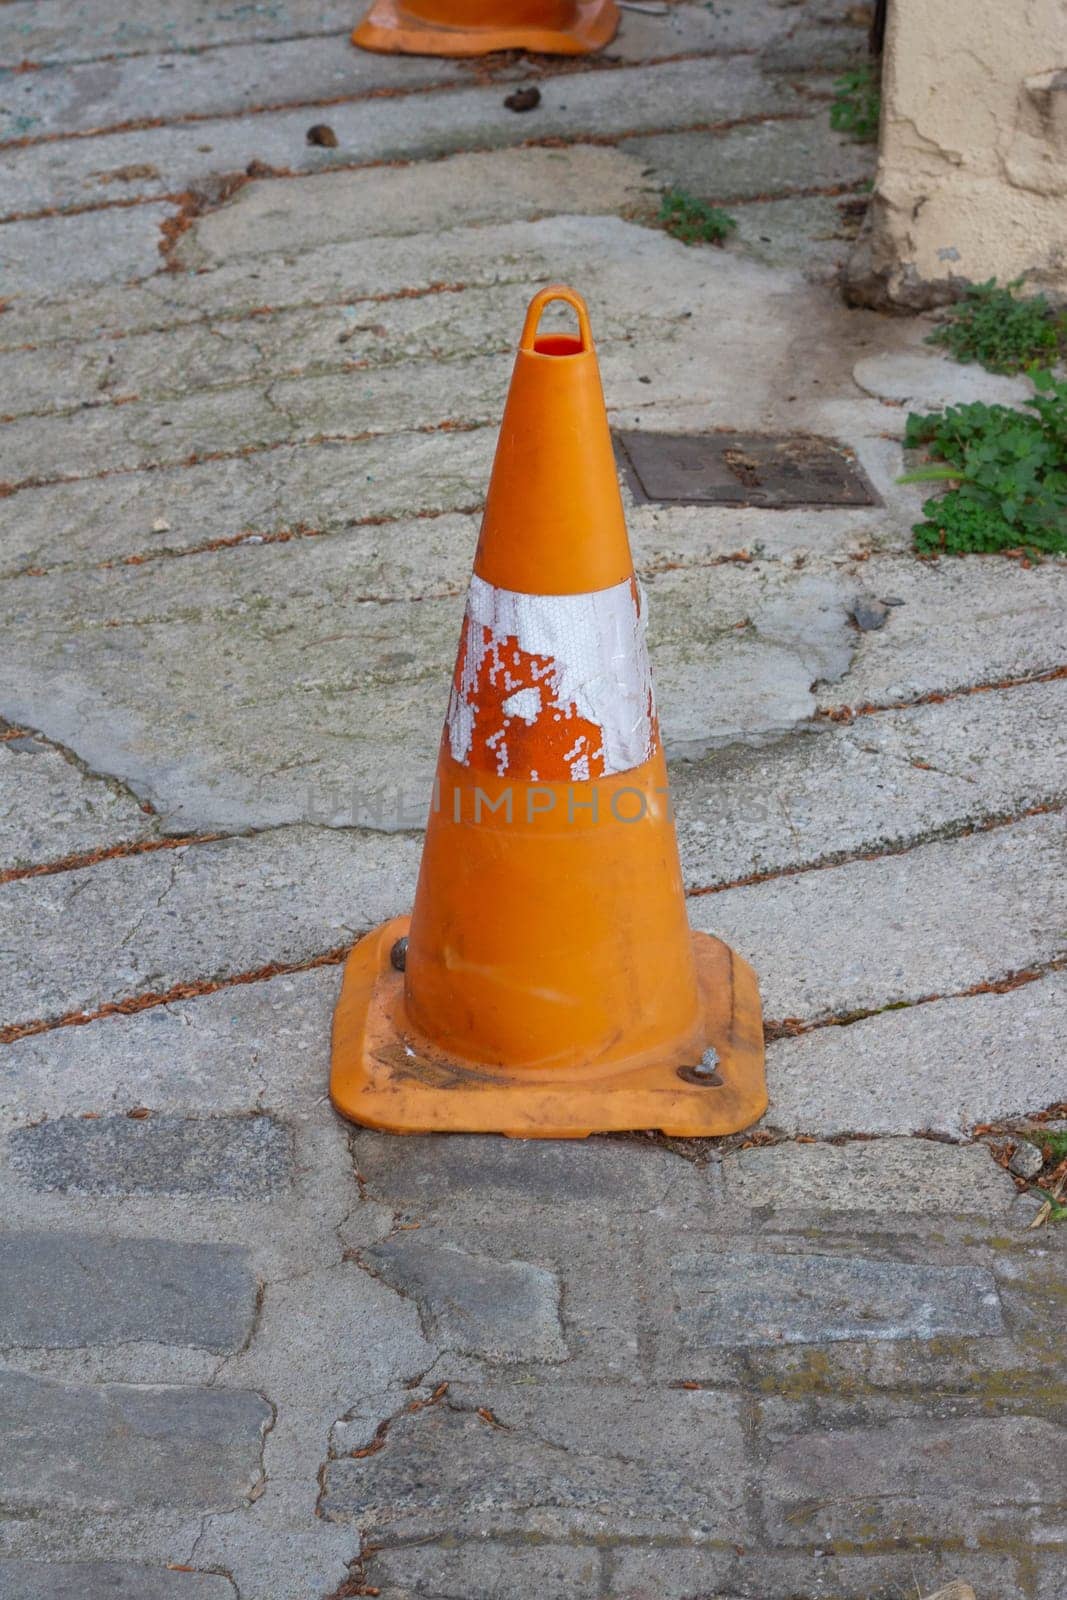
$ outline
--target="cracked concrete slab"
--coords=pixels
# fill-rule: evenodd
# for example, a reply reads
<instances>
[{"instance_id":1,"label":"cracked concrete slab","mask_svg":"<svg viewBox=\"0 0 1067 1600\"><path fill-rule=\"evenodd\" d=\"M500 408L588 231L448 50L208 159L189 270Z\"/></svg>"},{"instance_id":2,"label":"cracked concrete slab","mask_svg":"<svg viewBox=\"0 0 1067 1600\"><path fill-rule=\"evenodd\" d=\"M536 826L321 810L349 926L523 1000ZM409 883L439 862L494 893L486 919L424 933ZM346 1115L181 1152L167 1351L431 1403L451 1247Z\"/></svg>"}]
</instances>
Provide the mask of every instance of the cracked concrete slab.
<instances>
[{"instance_id":1,"label":"cracked concrete slab","mask_svg":"<svg viewBox=\"0 0 1067 1600\"><path fill-rule=\"evenodd\" d=\"M196 564L161 562L80 576L63 595L59 584L25 592L5 631L7 714L40 725L47 709L51 736L76 741L79 753L94 766L105 762L160 810L168 829L265 827L302 818L341 826L412 827L424 820L462 613L469 546L457 548L442 581L430 567L422 594L405 605L375 591L382 569L364 565L360 544L303 539L287 545L219 552ZM839 679L848 666L853 636L847 624L848 587L836 573L799 573L755 563L649 575L650 646L667 753L693 755L736 737L783 732L812 715L814 680ZM443 520L428 525L431 550L470 527ZM404 558L422 568L424 528L413 526ZM397 537L377 531L371 548Z\"/></svg>"},{"instance_id":2,"label":"cracked concrete slab","mask_svg":"<svg viewBox=\"0 0 1067 1600\"><path fill-rule=\"evenodd\" d=\"M933 994L953 993L1067 956L1067 821L1059 812L946 843L921 844L903 854L802 874L690 900L692 925L721 937L757 968L765 1017L815 1019L912 1002ZM840 929L850 929L849 948L842 950ZM876 972L868 960L871 949L880 951Z\"/></svg>"},{"instance_id":3,"label":"cracked concrete slab","mask_svg":"<svg viewBox=\"0 0 1067 1600\"><path fill-rule=\"evenodd\" d=\"M7 1023L91 1010L134 993L163 993L192 978L214 980L259 969L274 962L300 962L352 943L361 931L408 908L414 885L418 851L412 839L330 830L286 831L245 838L235 838L105 862L94 868L0 886L6 926L28 953L19 970L9 968L0 987L0 1012Z\"/></svg>"},{"instance_id":4,"label":"cracked concrete slab","mask_svg":"<svg viewBox=\"0 0 1067 1600\"><path fill-rule=\"evenodd\" d=\"M256 181L245 186L227 203L203 215L179 242L174 257L186 269L222 265L240 257L303 252L328 244L355 239L448 231L460 226L496 224L540 216L614 214L649 200L651 188L635 158L610 147L577 144L562 149L525 148L456 154L433 164L322 173L287 183Z\"/></svg>"},{"instance_id":5,"label":"cracked concrete slab","mask_svg":"<svg viewBox=\"0 0 1067 1600\"><path fill-rule=\"evenodd\" d=\"M526 122L503 106L499 87L461 87L438 95L349 101L332 106L328 115L338 141L336 151L307 144L308 111L303 108L123 132L103 133L92 139L33 145L13 156L0 151L0 179L8 208L17 212L165 195L190 188L217 173L243 173L252 160L284 172L328 170L332 166L429 157L463 150L519 144L532 135ZM562 75L542 79L536 138L579 138L583 135L607 136L662 127L666 116L680 124L722 123L743 116L791 109L801 99L789 83L765 78L746 56L722 61L711 57L652 66L624 66L613 72Z\"/></svg>"},{"instance_id":6,"label":"cracked concrete slab","mask_svg":"<svg viewBox=\"0 0 1067 1600\"><path fill-rule=\"evenodd\" d=\"M704 132L659 134L624 140L618 148L651 169L657 184L674 186L716 205L768 198L812 186L814 173L823 187L855 188L874 174L875 151L832 131L822 107L815 115L780 121L767 120L740 126L718 135Z\"/></svg>"},{"instance_id":7,"label":"cracked concrete slab","mask_svg":"<svg viewBox=\"0 0 1067 1600\"><path fill-rule=\"evenodd\" d=\"M888 1010L846 1026L822 1028L769 1046L767 1062L770 1100L766 1123L784 1131L830 1136L860 1131L891 1135L930 1132L959 1139L975 1126L1040 1110L1062 1098L1064 1086L1063 1033L1067 988L1062 971L1007 992L948 998L898 1011Z\"/></svg>"},{"instance_id":8,"label":"cracked concrete slab","mask_svg":"<svg viewBox=\"0 0 1067 1600\"><path fill-rule=\"evenodd\" d=\"M23 736L0 741L0 829L3 839L0 873L66 857L127 845L155 836L155 820L134 797L117 784L85 772L63 752L28 732Z\"/></svg>"},{"instance_id":9,"label":"cracked concrete slab","mask_svg":"<svg viewBox=\"0 0 1067 1600\"><path fill-rule=\"evenodd\" d=\"M0 233L0 287L5 295L45 299L128 278L148 278L160 269L161 225L175 216L177 208L172 204L153 203L127 209L87 212L4 224ZM33 338L32 330L25 326L16 333L14 329L3 329L6 335L21 344Z\"/></svg>"}]
</instances>

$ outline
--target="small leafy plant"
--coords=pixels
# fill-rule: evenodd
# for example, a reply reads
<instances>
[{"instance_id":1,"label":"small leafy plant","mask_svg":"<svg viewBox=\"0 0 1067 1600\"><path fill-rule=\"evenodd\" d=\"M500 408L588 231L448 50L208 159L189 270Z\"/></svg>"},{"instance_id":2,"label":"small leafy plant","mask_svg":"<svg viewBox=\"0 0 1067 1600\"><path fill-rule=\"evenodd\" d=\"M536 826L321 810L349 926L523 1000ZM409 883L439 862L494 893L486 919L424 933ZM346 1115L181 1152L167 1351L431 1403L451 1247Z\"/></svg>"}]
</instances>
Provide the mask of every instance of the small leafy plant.
<instances>
[{"instance_id":1,"label":"small leafy plant","mask_svg":"<svg viewBox=\"0 0 1067 1600\"><path fill-rule=\"evenodd\" d=\"M999 373L1017 373L1033 365L1052 366L1067 350L1067 311L1056 311L1042 294L1024 299L1016 294L1022 279L999 288L995 279L968 287L962 299L925 341L945 348L961 363L978 362L988 370Z\"/></svg>"},{"instance_id":2,"label":"small leafy plant","mask_svg":"<svg viewBox=\"0 0 1067 1600\"><path fill-rule=\"evenodd\" d=\"M833 130L847 134L858 143L874 143L878 137L881 104L879 67L872 63L865 63L835 80L833 86L835 92L830 108L830 123Z\"/></svg>"},{"instance_id":3,"label":"small leafy plant","mask_svg":"<svg viewBox=\"0 0 1067 1600\"><path fill-rule=\"evenodd\" d=\"M926 447L934 462L900 478L901 483L944 481L954 486L946 493L923 504L924 522L914 525L915 547L919 552L984 553L1013 549L1046 553L1067 552L1067 382L1057 382L1048 371L1031 374L1036 393L1026 403L1032 415L1002 405L968 404L925 415L908 415L904 448Z\"/></svg>"},{"instance_id":4,"label":"small leafy plant","mask_svg":"<svg viewBox=\"0 0 1067 1600\"><path fill-rule=\"evenodd\" d=\"M702 242L720 245L737 226L736 220L724 210L697 199L684 190L673 188L667 190L662 199L658 220L667 232L687 245Z\"/></svg>"}]
</instances>

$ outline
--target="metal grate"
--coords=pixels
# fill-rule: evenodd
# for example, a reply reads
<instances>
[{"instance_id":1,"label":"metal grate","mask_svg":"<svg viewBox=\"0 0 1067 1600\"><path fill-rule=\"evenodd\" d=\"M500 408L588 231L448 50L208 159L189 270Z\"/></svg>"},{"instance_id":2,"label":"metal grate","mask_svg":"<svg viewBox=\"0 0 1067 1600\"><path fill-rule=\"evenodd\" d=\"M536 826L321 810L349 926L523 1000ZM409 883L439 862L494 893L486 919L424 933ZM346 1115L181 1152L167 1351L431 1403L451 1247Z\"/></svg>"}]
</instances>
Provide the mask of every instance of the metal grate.
<instances>
[{"instance_id":1,"label":"metal grate","mask_svg":"<svg viewBox=\"0 0 1067 1600\"><path fill-rule=\"evenodd\" d=\"M796 506L858 506L879 504L878 497L847 447L831 439L807 435L780 436L724 431L701 434L672 434L632 431L615 433L617 452L635 498L640 502L715 504L776 508Z\"/></svg>"}]
</instances>

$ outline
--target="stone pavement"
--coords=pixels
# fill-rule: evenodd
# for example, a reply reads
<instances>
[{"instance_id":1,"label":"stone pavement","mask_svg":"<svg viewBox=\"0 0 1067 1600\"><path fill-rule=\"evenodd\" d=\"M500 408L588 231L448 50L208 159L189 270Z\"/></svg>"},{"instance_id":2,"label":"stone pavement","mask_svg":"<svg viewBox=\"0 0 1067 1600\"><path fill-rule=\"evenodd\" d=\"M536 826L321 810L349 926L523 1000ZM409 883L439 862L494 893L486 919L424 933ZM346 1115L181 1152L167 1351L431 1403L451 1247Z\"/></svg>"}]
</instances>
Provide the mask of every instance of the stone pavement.
<instances>
[{"instance_id":1,"label":"stone pavement","mask_svg":"<svg viewBox=\"0 0 1067 1600\"><path fill-rule=\"evenodd\" d=\"M5 959L0 977L0 1595L6 1600L513 1600L902 1600L960 1576L985 1600L1063 1600L1067 1559L1063 1230L1029 1228L1039 1202L1003 1169L1017 1130L1066 1099L1063 564L915 560L908 547L919 491L897 485L907 407L1026 393L1025 384L954 366L922 345L926 325L845 310L831 281L861 210L872 154L828 132L829 79L864 53L863 8L832 0L633 5L608 55L592 62L387 60L350 50L348 0L130 7L108 0L3 0L0 15L0 282L4 380L0 436L0 877ZM613 423L632 429L813 431L853 450L881 498L874 507L794 511L630 504L694 925L724 935L758 966L768 1026L771 1111L750 1138L683 1145L651 1135L542 1146L489 1139L393 1140L342 1126L325 1102L330 1017L344 950L373 923L406 908L479 513L520 317L534 287L561 277L589 296ZM685 248L653 225L667 183L729 207L740 225L727 249ZM502 107L509 85L537 81L543 100L526 116ZM861 632L851 613L870 598L892 601L884 628ZM307 144L308 126L326 121L338 145Z\"/></svg>"}]
</instances>

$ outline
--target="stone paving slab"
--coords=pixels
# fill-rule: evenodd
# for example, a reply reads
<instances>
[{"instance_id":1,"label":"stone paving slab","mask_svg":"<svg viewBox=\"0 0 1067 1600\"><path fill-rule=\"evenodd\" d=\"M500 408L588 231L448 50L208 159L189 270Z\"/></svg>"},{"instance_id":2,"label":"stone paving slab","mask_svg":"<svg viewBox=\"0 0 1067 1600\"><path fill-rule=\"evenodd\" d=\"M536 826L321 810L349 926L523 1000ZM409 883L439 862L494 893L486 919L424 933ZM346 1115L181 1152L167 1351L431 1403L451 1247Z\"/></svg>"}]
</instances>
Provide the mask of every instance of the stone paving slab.
<instances>
[{"instance_id":1,"label":"stone paving slab","mask_svg":"<svg viewBox=\"0 0 1067 1600\"><path fill-rule=\"evenodd\" d=\"M535 127L503 106L500 87L458 88L440 94L352 101L330 107L329 116L339 144L334 151L307 144L307 108L201 121L31 146L12 154L0 152L0 181L9 213L164 196L186 190L219 173L243 173L252 160L283 171L322 171L341 165L427 157L465 150L519 144L531 138L579 138L583 135L608 136L661 128L666 120L683 125L727 122L738 117L791 110L801 99L788 84L763 77L748 57L706 58L543 79Z\"/></svg>"},{"instance_id":2,"label":"stone paving slab","mask_svg":"<svg viewBox=\"0 0 1067 1600\"><path fill-rule=\"evenodd\" d=\"M806 1427L797 1415L787 1436L772 1444L762 1490L770 1537L778 1543L817 1545L836 1538L849 1538L861 1519L867 1540L926 1539L1016 1544L1019 1519L1035 1546L1057 1538L1063 1507L1062 1490L1040 1466L1064 1447L1064 1429L1037 1418L953 1418L918 1414L850 1426Z\"/></svg>"},{"instance_id":3,"label":"stone paving slab","mask_svg":"<svg viewBox=\"0 0 1067 1600\"><path fill-rule=\"evenodd\" d=\"M569 1532L597 1531L609 1507L613 1516L623 1515L633 1534L663 1532L692 1517L705 1538L747 1538L742 1435L737 1401L715 1392L616 1388L605 1392L560 1384L471 1392L454 1385L440 1402L392 1420L384 1448L361 1460L348 1457L328 1462L324 1472L321 1514L328 1520L355 1520L368 1535L384 1531L422 1534L445 1530ZM711 1482L700 1479L701 1440L713 1431L720 1462L730 1467Z\"/></svg>"},{"instance_id":4,"label":"stone paving slab","mask_svg":"<svg viewBox=\"0 0 1067 1600\"><path fill-rule=\"evenodd\" d=\"M236 1588L227 1575L190 1571L158 1569L139 1564L114 1562L87 1562L7 1561L0 1558L0 1585L7 1600L235 1600Z\"/></svg>"},{"instance_id":5,"label":"stone paving slab","mask_svg":"<svg viewBox=\"0 0 1067 1600\"><path fill-rule=\"evenodd\" d=\"M1058 1557L1047 1561L1029 1551L1018 1559L966 1550L911 1547L894 1553L838 1554L827 1548L812 1554L745 1552L740 1555L709 1549L661 1545L654 1549L621 1546L608 1557L609 1571L606 1593L608 1600L689 1600L705 1595L720 1600L793 1600L798 1594L833 1595L835 1600L871 1600L872 1596L894 1597L918 1591L928 1597L963 1572L982 1595L998 1596L1020 1593L1033 1568L1050 1573Z\"/></svg>"},{"instance_id":6,"label":"stone paving slab","mask_svg":"<svg viewBox=\"0 0 1067 1600\"><path fill-rule=\"evenodd\" d=\"M1036 804L1058 807L1067 796L1057 724L1066 691L1059 681L922 705L860 718L851 723L816 724L784 739L727 746L698 761L679 761L671 769L672 796L687 883L695 888L729 884L750 875L870 853L882 853L961 834L976 825L1015 816ZM1005 765L999 755L1010 738L1013 762Z\"/></svg>"},{"instance_id":7,"label":"stone paving slab","mask_svg":"<svg viewBox=\"0 0 1067 1600\"><path fill-rule=\"evenodd\" d=\"M344 373L355 397L361 392L361 371L416 363L416 372L447 349L450 358L478 358L492 351L505 371L531 293L530 285L510 286L389 301L361 307L346 306L279 313L270 317L178 327L163 335L133 335L102 347L100 341L55 344L7 356L22 415L64 412L83 407L143 407L149 395L157 401L194 395L201 406L203 391L230 390L233 385L264 385L277 379ZM642 333L670 339L688 313L640 306ZM599 335L604 344L631 335L635 308L624 303L599 321ZM544 320L546 328L565 321L549 312ZM251 405L259 395L242 390Z\"/></svg>"},{"instance_id":8,"label":"stone paving slab","mask_svg":"<svg viewBox=\"0 0 1067 1600\"><path fill-rule=\"evenodd\" d=\"M164 992L193 975L210 979L251 971L276 961L299 962L353 941L359 932L408 908L414 884L418 848L411 839L321 830L285 832L240 838L106 862L98 867L0 886L6 928L26 943L21 971L7 970L0 985L0 1009L6 1023L88 1010L137 992Z\"/></svg>"},{"instance_id":9,"label":"stone paving slab","mask_svg":"<svg viewBox=\"0 0 1067 1600\"><path fill-rule=\"evenodd\" d=\"M675 1323L684 1352L722 1345L803 1344L881 1339L931 1338L943 1335L995 1336L1005 1328L992 1275L980 1269L912 1266L901 1263L827 1257L697 1253L677 1258L671 1272L676 1301Z\"/></svg>"},{"instance_id":10,"label":"stone paving slab","mask_svg":"<svg viewBox=\"0 0 1067 1600\"><path fill-rule=\"evenodd\" d=\"M445 1600L461 1594L465 1600L486 1600L508 1593L567 1596L567 1600L597 1600L604 1592L601 1586L601 1554L595 1547L539 1543L533 1544L488 1540L456 1547L453 1542L407 1545L375 1553L368 1565L368 1576L385 1600Z\"/></svg>"},{"instance_id":11,"label":"stone paving slab","mask_svg":"<svg viewBox=\"0 0 1067 1600\"><path fill-rule=\"evenodd\" d=\"M1062 637L1051 625L1053 613L1062 610L1067 567L1058 563L1034 570L1036 583L1025 570L1006 596L1000 574L993 565L890 563L870 569L868 591L892 592L905 600L883 629L861 635L846 678L820 689L819 706L878 704L912 699L919 695L1031 675L1062 666Z\"/></svg>"},{"instance_id":12,"label":"stone paving slab","mask_svg":"<svg viewBox=\"0 0 1067 1600\"><path fill-rule=\"evenodd\" d=\"M806 277L829 281L846 258L854 242L854 235L847 226L838 200L827 195L742 203L733 210L738 226L733 239L735 248L743 249L748 259L775 268L802 268Z\"/></svg>"},{"instance_id":13,"label":"stone paving slab","mask_svg":"<svg viewBox=\"0 0 1067 1600\"><path fill-rule=\"evenodd\" d=\"M13 1371L0 1372L0 1414L10 1441L0 1464L0 1489L6 1505L16 1511L42 1506L111 1509L170 1505L205 1511L219 1510L240 1502L255 1486L261 1470L262 1438L272 1421L272 1408L260 1395L240 1390L112 1385L96 1387L59 1383ZM63 1438L62 1451L55 1450L56 1438Z\"/></svg>"},{"instance_id":14,"label":"stone paving slab","mask_svg":"<svg viewBox=\"0 0 1067 1600\"><path fill-rule=\"evenodd\" d=\"M874 174L874 147L858 144L831 130L824 106L814 116L747 124L722 133L667 133L625 140L617 148L641 162L658 185L673 185L711 203L728 205L812 187L816 181L824 187L856 188Z\"/></svg>"},{"instance_id":15,"label":"stone paving slab","mask_svg":"<svg viewBox=\"0 0 1067 1600\"><path fill-rule=\"evenodd\" d=\"M1062 972L1058 972L1010 992L944 1000L899 1011L890 1010L844 1027L826 1027L770 1046L767 1072L775 1087L767 1123L782 1130L827 1136L858 1131L881 1134L909 1134L923 1130L959 1137L977 1124L1030 1114L1062 1099L1064 1085L1063 1034L1067 989Z\"/></svg>"},{"instance_id":16,"label":"stone paving slab","mask_svg":"<svg viewBox=\"0 0 1067 1600\"><path fill-rule=\"evenodd\" d=\"M166 49L175 39L161 37L162 52L121 55L44 67L6 82L6 103L0 110L0 139L9 140L89 133L133 122L153 122L227 115L273 106L360 96L385 88L401 92L473 80L469 64L417 57L385 58L348 47L346 37L330 34L182 51Z\"/></svg>"},{"instance_id":17,"label":"stone paving slab","mask_svg":"<svg viewBox=\"0 0 1067 1600\"><path fill-rule=\"evenodd\" d=\"M905 1214L915 1218L947 1213L1001 1217L1012 1208L1017 1194L1010 1176L994 1163L984 1145L958 1146L900 1138L882 1138L835 1145L789 1143L745 1149L724 1156L721 1167L726 1202L754 1208L771 1207L779 1214L791 1215L798 1211L842 1211L854 1218L857 1213L876 1212L881 1216Z\"/></svg>"},{"instance_id":18,"label":"stone paving slab","mask_svg":"<svg viewBox=\"0 0 1067 1600\"><path fill-rule=\"evenodd\" d=\"M238 1349L252 1333L258 1293L243 1251L227 1245L183 1244L166 1240L140 1240L47 1231L24 1231L0 1237L0 1282L4 1288L0 1313L0 1348L74 1348L139 1341L193 1346L222 1353Z\"/></svg>"},{"instance_id":19,"label":"stone paving slab","mask_svg":"<svg viewBox=\"0 0 1067 1600\"><path fill-rule=\"evenodd\" d=\"M553 1272L526 1261L496 1261L435 1240L431 1234L421 1233L417 1239L400 1237L361 1252L360 1263L389 1285L418 1302L427 1334L456 1353L483 1356L498 1362L539 1360L551 1362L566 1359L568 1352L562 1337L559 1310L560 1286Z\"/></svg>"},{"instance_id":20,"label":"stone paving slab","mask_svg":"<svg viewBox=\"0 0 1067 1600\"><path fill-rule=\"evenodd\" d=\"M0 828L3 838L0 872L26 867L36 862L128 844L154 836L155 822L138 801L115 785L85 774L57 748L29 734L0 742Z\"/></svg>"},{"instance_id":21,"label":"stone paving slab","mask_svg":"<svg viewBox=\"0 0 1067 1600\"><path fill-rule=\"evenodd\" d=\"M4 626L5 713L71 745L96 770L110 768L179 828L260 827L304 819L361 826L418 826L425 812L461 615L469 550L455 547L442 584L433 553L465 527L448 521L428 524L430 569L410 606L396 605L376 587L384 575L380 561L364 562L361 547L379 548L383 535L342 544L319 540L223 551L193 562L159 562L21 586ZM1062 664L1061 614L1067 570L1047 566L1021 575L1007 603L993 609L1001 581L994 566L965 566L931 577L884 557L865 564L860 582L834 567L800 571L757 562L648 574L649 638L667 756L697 757L712 747L784 733L808 720L817 707L900 699L1044 671ZM857 635L847 618L859 590L905 598L881 634ZM357 772L377 773L385 802L355 782ZM949 628L944 610L953 600L967 613ZM834 683L815 697L811 684Z\"/></svg>"},{"instance_id":22,"label":"stone paving slab","mask_svg":"<svg viewBox=\"0 0 1067 1600\"><path fill-rule=\"evenodd\" d=\"M10 1141L11 1160L20 1177L38 1191L96 1195L196 1195L241 1200L265 1197L290 1185L293 1179L293 1150L290 1130L267 1115L226 1119L162 1114L135 1116L62 1117L18 1129Z\"/></svg>"},{"instance_id":23,"label":"stone paving slab","mask_svg":"<svg viewBox=\"0 0 1067 1600\"><path fill-rule=\"evenodd\" d=\"M322 1099L328 1072L330 1023L339 979L333 968L284 976L154 1008L135 1016L103 1018L89 1025L30 1036L0 1050L0 1106L15 1123L113 1112L121 1116L136 1106L183 1119L195 1113L243 1112L265 1104L277 1110L294 1106L305 1112Z\"/></svg>"},{"instance_id":24,"label":"stone paving slab","mask_svg":"<svg viewBox=\"0 0 1067 1600\"><path fill-rule=\"evenodd\" d=\"M723 938L760 972L764 1015L769 1019L839 1016L954 992L1067 956L1067 825L1059 813L954 841L919 846L903 854L780 879L690 900L692 925ZM849 929L848 948L842 949L841 929Z\"/></svg>"},{"instance_id":25,"label":"stone paving slab","mask_svg":"<svg viewBox=\"0 0 1067 1600\"><path fill-rule=\"evenodd\" d=\"M160 269L161 225L176 214L176 206L154 203L132 207L5 223L0 234L0 295L46 299L126 278L146 279ZM0 332L0 340L20 345L33 339L34 329L20 320L18 329L11 324Z\"/></svg>"},{"instance_id":26,"label":"stone paving slab","mask_svg":"<svg viewBox=\"0 0 1067 1600\"><path fill-rule=\"evenodd\" d=\"M578 144L562 148L524 148L454 155L436 163L324 173L287 183L257 181L243 186L228 203L205 213L179 242L173 258L186 269L220 265L246 255L259 257L278 252L302 252L357 238L411 235L474 225L497 224L543 215L617 213L649 201L651 188L637 160L615 148Z\"/></svg>"},{"instance_id":27,"label":"stone paving slab","mask_svg":"<svg viewBox=\"0 0 1067 1600\"><path fill-rule=\"evenodd\" d=\"M321 33L338 34L351 26L351 6L332 0L273 0L261 7L206 8L196 0L177 0L166 13L131 16L128 8L113 0L42 0L12 0L0 18L0 50L5 60L70 61L136 54L173 47L177 42L184 49L255 39L276 39Z\"/></svg>"},{"instance_id":28,"label":"stone paving slab","mask_svg":"<svg viewBox=\"0 0 1067 1600\"><path fill-rule=\"evenodd\" d=\"M450 363L400 363L277 379L262 389L245 384L175 395L162 407L140 399L57 414L51 421L49 457L51 478L80 477L178 464L217 452L237 454L301 440L365 438L380 434L425 430L457 431L490 423L502 410L512 365L503 353ZM678 328L667 329L660 320L659 340L628 349L621 371L607 339L600 352L606 382L613 385L613 409L631 411L641 400L632 368L653 369L668 358L661 352ZM39 422L31 415L4 425L5 467L14 483L36 481L40 464ZM691 395L696 374L679 338L674 383L683 398Z\"/></svg>"}]
</instances>

